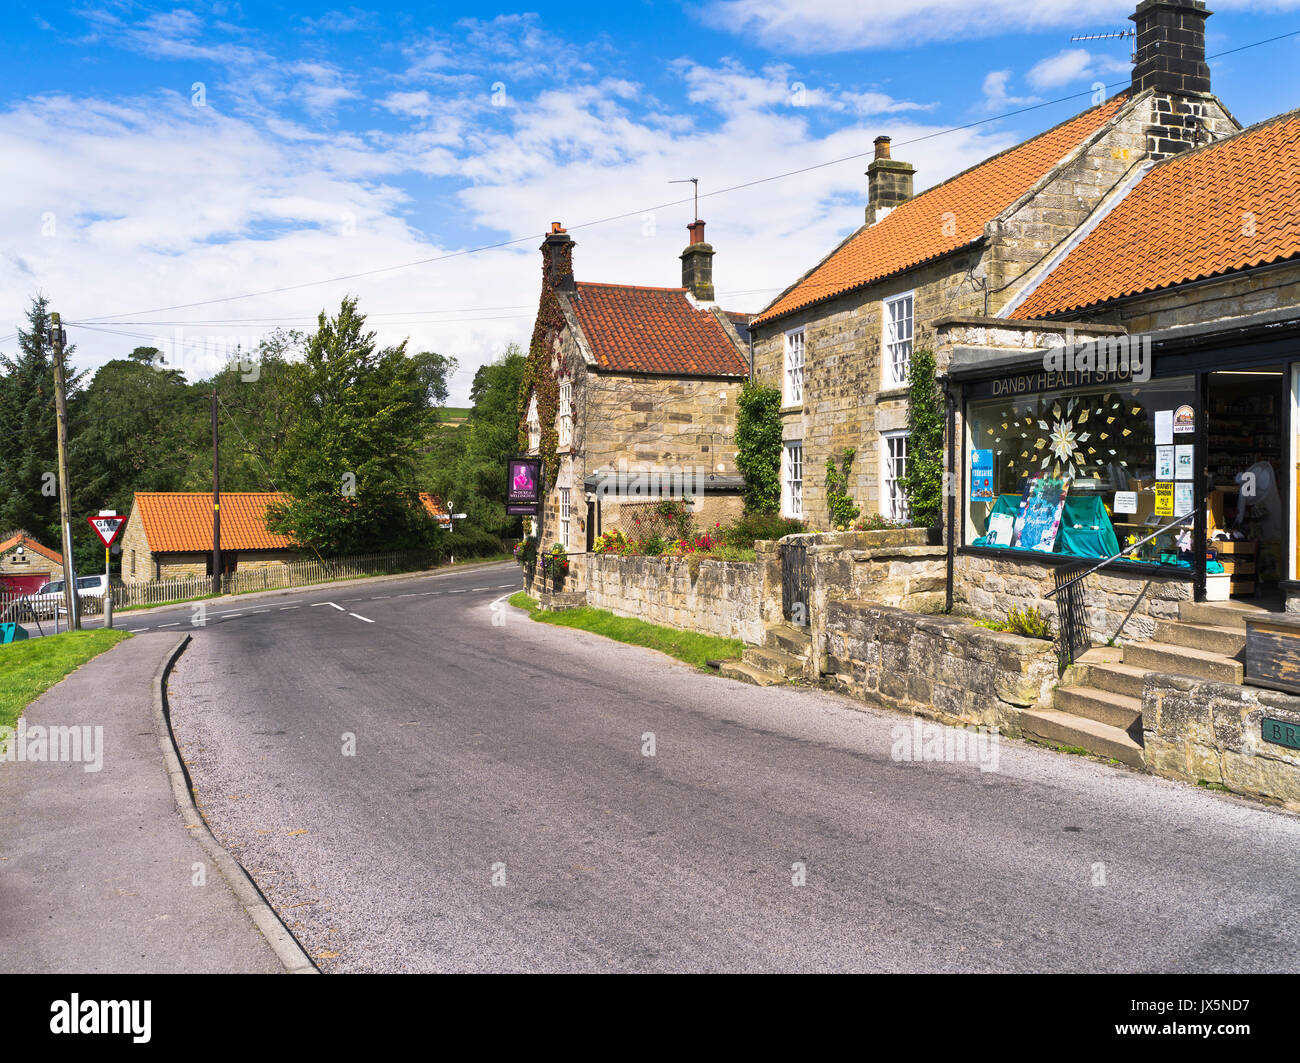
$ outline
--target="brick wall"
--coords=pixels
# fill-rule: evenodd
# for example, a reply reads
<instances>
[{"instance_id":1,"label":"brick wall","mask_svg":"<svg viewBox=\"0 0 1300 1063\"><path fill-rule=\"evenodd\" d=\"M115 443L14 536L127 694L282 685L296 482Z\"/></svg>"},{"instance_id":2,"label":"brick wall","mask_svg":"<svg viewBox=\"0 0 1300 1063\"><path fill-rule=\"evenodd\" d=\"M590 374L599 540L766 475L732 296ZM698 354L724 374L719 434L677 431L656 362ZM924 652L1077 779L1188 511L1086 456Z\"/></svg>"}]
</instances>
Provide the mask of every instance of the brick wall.
<instances>
[{"instance_id":1,"label":"brick wall","mask_svg":"<svg viewBox=\"0 0 1300 1063\"><path fill-rule=\"evenodd\" d=\"M1153 774L1193 782L1204 780L1237 792L1276 801L1300 811L1300 751L1263 740L1261 726L1265 716L1300 729L1300 696L1173 675L1151 674L1145 679L1142 704L1146 769Z\"/></svg>"},{"instance_id":2,"label":"brick wall","mask_svg":"<svg viewBox=\"0 0 1300 1063\"><path fill-rule=\"evenodd\" d=\"M947 722L1000 728L1003 733L1018 734L1020 709L1049 704L1058 671L1050 643L977 627L957 617L919 615L899 609L855 601L829 602L826 623L826 672L842 691L868 702Z\"/></svg>"},{"instance_id":3,"label":"brick wall","mask_svg":"<svg viewBox=\"0 0 1300 1063\"><path fill-rule=\"evenodd\" d=\"M775 593L779 609L780 586L771 587L767 564L702 560L693 578L686 558L591 556L587 558L587 604L625 616L671 627L736 638L758 646L764 638L765 599Z\"/></svg>"},{"instance_id":4,"label":"brick wall","mask_svg":"<svg viewBox=\"0 0 1300 1063\"><path fill-rule=\"evenodd\" d=\"M1107 571L1089 576L1085 581L1085 607L1093 639L1102 643L1113 637L1133 641L1153 638L1156 619L1178 619L1180 603L1192 600L1192 586L1188 573L1180 577ZM1058 610L1054 600L1045 596L1054 586L1054 566L1040 562L999 557L960 554L955 558L954 601L984 619L1004 619L1011 608L1035 607L1052 620L1055 629Z\"/></svg>"}]
</instances>

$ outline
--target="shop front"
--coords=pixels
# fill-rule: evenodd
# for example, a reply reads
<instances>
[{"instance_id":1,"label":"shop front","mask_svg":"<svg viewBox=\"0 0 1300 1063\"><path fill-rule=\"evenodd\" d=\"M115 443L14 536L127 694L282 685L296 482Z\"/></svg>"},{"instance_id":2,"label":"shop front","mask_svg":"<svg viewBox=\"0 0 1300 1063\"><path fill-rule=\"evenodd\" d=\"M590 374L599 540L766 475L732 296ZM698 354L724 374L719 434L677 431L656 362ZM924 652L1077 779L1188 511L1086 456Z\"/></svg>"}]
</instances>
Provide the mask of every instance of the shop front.
<instances>
[{"instance_id":1,"label":"shop front","mask_svg":"<svg viewBox=\"0 0 1300 1063\"><path fill-rule=\"evenodd\" d=\"M1197 600L1241 599L1268 606L1280 605L1287 579L1294 580L1300 563L1300 520L1295 503L1300 455L1300 345L1293 340L1221 345L1147 341L1144 356L1062 370L1060 352L1043 349L1010 356L1004 351L965 349L951 359L950 380L961 417L956 439L961 440L957 554L1048 566L1104 561L1106 576L1187 583L1187 597Z\"/></svg>"}]
</instances>

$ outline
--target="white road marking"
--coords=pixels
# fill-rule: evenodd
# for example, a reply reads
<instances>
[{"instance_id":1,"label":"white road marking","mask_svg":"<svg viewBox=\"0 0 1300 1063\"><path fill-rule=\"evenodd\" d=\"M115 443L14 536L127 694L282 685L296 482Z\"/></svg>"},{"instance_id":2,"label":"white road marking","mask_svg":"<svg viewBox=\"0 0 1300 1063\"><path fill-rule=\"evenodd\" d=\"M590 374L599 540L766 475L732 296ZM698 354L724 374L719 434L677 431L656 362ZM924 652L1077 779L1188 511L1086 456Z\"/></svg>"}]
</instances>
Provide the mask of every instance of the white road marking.
<instances>
[{"instance_id":1,"label":"white road marking","mask_svg":"<svg viewBox=\"0 0 1300 1063\"><path fill-rule=\"evenodd\" d=\"M169 627L179 626L179 622L175 622L171 623L163 624L158 625L159 629Z\"/></svg>"},{"instance_id":2,"label":"white road marking","mask_svg":"<svg viewBox=\"0 0 1300 1063\"><path fill-rule=\"evenodd\" d=\"M519 585L513 584L499 585L493 589L504 589L517 587Z\"/></svg>"},{"instance_id":3,"label":"white road marking","mask_svg":"<svg viewBox=\"0 0 1300 1063\"><path fill-rule=\"evenodd\" d=\"M454 590L447 592L452 594L459 593L465 593L468 591L465 589L458 590Z\"/></svg>"},{"instance_id":4,"label":"white road marking","mask_svg":"<svg viewBox=\"0 0 1300 1063\"><path fill-rule=\"evenodd\" d=\"M233 618L242 617L244 614L241 612L237 613L218 614L219 617L224 618Z\"/></svg>"},{"instance_id":5,"label":"white road marking","mask_svg":"<svg viewBox=\"0 0 1300 1063\"><path fill-rule=\"evenodd\" d=\"M374 623L374 621L370 619L360 615L353 612L348 614L367 623Z\"/></svg>"},{"instance_id":6,"label":"white road marking","mask_svg":"<svg viewBox=\"0 0 1300 1063\"><path fill-rule=\"evenodd\" d=\"M280 611L293 610L299 608L299 606L296 605L292 606L280 607Z\"/></svg>"},{"instance_id":7,"label":"white road marking","mask_svg":"<svg viewBox=\"0 0 1300 1063\"><path fill-rule=\"evenodd\" d=\"M148 628L143 628L139 629L125 629L130 633L140 633L149 630Z\"/></svg>"},{"instance_id":8,"label":"white road marking","mask_svg":"<svg viewBox=\"0 0 1300 1063\"><path fill-rule=\"evenodd\" d=\"M476 587L469 589L473 592L484 591L490 589L494 588L482 587Z\"/></svg>"},{"instance_id":9,"label":"white road marking","mask_svg":"<svg viewBox=\"0 0 1300 1063\"><path fill-rule=\"evenodd\" d=\"M252 616L260 613L268 613L271 611L268 609L260 609L252 611Z\"/></svg>"},{"instance_id":10,"label":"white road marking","mask_svg":"<svg viewBox=\"0 0 1300 1063\"><path fill-rule=\"evenodd\" d=\"M396 595L399 597L416 596L417 592L408 592L402 594Z\"/></svg>"},{"instance_id":11,"label":"white road marking","mask_svg":"<svg viewBox=\"0 0 1300 1063\"><path fill-rule=\"evenodd\" d=\"M374 596L369 599L371 600L381 600L393 597L390 595L384 595L382 596Z\"/></svg>"}]
</instances>

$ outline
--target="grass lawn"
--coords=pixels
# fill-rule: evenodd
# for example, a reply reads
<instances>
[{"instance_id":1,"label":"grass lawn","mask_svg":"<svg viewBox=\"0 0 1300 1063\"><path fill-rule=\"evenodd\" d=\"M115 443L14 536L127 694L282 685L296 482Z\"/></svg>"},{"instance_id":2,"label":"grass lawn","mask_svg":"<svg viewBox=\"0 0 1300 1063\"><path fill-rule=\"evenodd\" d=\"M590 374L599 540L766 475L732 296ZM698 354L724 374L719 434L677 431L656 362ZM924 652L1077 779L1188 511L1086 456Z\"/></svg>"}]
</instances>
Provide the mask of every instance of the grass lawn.
<instances>
[{"instance_id":1,"label":"grass lawn","mask_svg":"<svg viewBox=\"0 0 1300 1063\"><path fill-rule=\"evenodd\" d=\"M124 631L99 629L69 632L0 646L0 726L12 727L26 706L45 691L86 662L131 635Z\"/></svg>"},{"instance_id":2,"label":"grass lawn","mask_svg":"<svg viewBox=\"0 0 1300 1063\"><path fill-rule=\"evenodd\" d=\"M703 670L708 660L722 660L741 657L744 646L743 641L660 626L629 618L620 617L608 611L587 607L556 612L543 612L528 594L522 591L509 596L510 604L527 611L533 620L543 623L589 631L616 641L661 651Z\"/></svg>"}]
</instances>

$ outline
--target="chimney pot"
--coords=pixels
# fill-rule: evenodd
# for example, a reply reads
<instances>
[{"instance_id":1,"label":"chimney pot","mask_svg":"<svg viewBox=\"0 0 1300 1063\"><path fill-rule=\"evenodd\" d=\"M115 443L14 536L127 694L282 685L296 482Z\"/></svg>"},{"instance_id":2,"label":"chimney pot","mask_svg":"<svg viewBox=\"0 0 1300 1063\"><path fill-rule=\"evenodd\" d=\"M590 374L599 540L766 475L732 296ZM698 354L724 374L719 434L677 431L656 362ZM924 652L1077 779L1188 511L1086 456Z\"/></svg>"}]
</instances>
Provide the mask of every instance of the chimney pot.
<instances>
[{"instance_id":1,"label":"chimney pot","mask_svg":"<svg viewBox=\"0 0 1300 1063\"><path fill-rule=\"evenodd\" d=\"M704 303L714 303L715 297L712 275L712 259L715 253L711 246L704 239L704 221L697 218L688 228L690 243L680 256L682 263L682 286L690 291L697 300Z\"/></svg>"},{"instance_id":2,"label":"chimney pot","mask_svg":"<svg viewBox=\"0 0 1300 1063\"><path fill-rule=\"evenodd\" d=\"M869 182L869 202L865 212L867 225L873 224L891 210L913 198L915 170L908 162L893 159L891 153L891 137L881 136L874 141L876 151L875 156L867 171Z\"/></svg>"},{"instance_id":3,"label":"chimney pot","mask_svg":"<svg viewBox=\"0 0 1300 1063\"><path fill-rule=\"evenodd\" d=\"M573 275L572 255L575 244L559 222L553 222L550 233L545 237L540 248L543 259L543 289L570 292L576 291L576 284Z\"/></svg>"}]
</instances>

